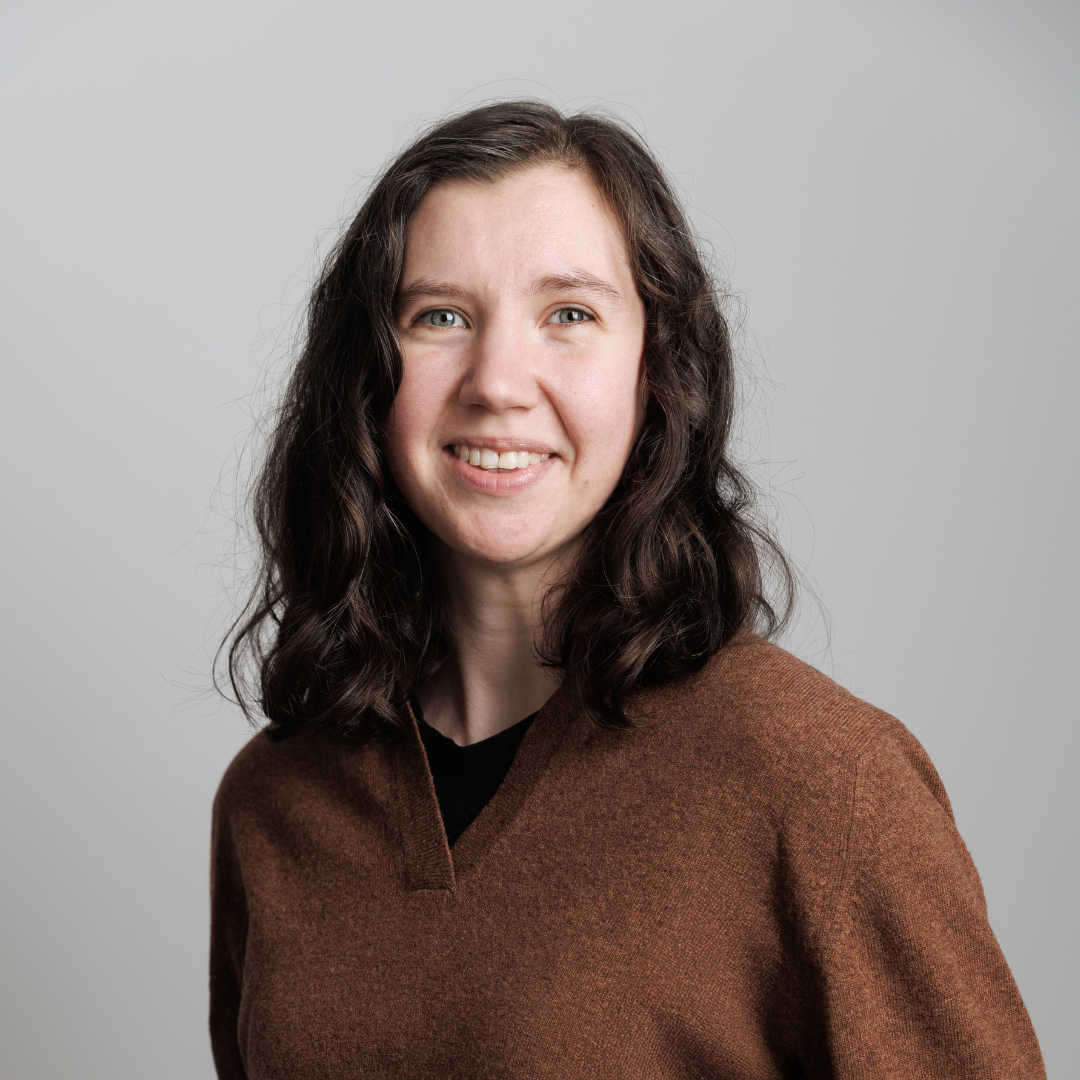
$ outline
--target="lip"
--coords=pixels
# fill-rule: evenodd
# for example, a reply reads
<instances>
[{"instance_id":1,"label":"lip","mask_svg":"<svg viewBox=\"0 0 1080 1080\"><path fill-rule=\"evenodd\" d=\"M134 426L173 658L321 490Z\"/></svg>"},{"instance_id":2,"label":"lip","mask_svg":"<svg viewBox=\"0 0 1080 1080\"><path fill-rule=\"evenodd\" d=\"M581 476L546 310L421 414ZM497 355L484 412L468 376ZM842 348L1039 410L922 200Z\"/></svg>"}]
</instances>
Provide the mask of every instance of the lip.
<instances>
[{"instance_id":1,"label":"lip","mask_svg":"<svg viewBox=\"0 0 1080 1080\"><path fill-rule=\"evenodd\" d=\"M477 436L454 436L444 444L444 449L452 445L463 445L477 449L488 449L501 453L523 451L542 454L556 455L557 451L549 445L525 439L506 437L485 437Z\"/></svg>"},{"instance_id":2,"label":"lip","mask_svg":"<svg viewBox=\"0 0 1080 1080\"><path fill-rule=\"evenodd\" d=\"M554 454L545 460L526 468L503 472L482 469L464 462L445 447L443 453L445 461L456 477L472 491L489 496L506 496L518 494L530 489L540 482L560 458ZM505 452L512 450L528 450L540 453L551 453L550 449L532 449L532 445L519 442L509 445L509 440L476 440L469 442L461 441L466 445L480 449L490 449Z\"/></svg>"}]
</instances>

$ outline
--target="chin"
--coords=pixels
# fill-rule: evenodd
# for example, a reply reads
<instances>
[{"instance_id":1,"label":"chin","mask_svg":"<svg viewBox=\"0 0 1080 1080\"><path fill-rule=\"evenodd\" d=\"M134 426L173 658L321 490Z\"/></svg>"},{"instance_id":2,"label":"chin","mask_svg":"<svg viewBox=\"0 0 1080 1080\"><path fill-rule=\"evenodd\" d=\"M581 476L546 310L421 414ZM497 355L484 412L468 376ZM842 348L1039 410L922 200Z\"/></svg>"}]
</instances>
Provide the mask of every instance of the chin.
<instances>
[{"instance_id":1,"label":"chin","mask_svg":"<svg viewBox=\"0 0 1080 1080\"><path fill-rule=\"evenodd\" d=\"M471 529L444 534L443 541L456 555L469 561L507 568L531 563L549 556L562 545L548 537L529 531L523 532L511 529L487 528L476 525Z\"/></svg>"},{"instance_id":2,"label":"chin","mask_svg":"<svg viewBox=\"0 0 1080 1080\"><path fill-rule=\"evenodd\" d=\"M543 549L536 545L524 544L511 545L486 543L482 544L463 544L457 547L458 553L464 557L476 562L507 568L530 563L543 556Z\"/></svg>"}]
</instances>

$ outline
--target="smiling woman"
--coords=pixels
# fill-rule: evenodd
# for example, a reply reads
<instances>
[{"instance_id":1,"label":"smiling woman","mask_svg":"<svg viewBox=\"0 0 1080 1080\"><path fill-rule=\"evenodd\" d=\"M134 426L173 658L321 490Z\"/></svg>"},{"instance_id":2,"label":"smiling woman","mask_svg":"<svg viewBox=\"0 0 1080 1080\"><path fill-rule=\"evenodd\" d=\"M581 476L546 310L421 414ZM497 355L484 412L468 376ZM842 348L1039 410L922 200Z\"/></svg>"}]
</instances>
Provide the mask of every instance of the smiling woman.
<instances>
[{"instance_id":1,"label":"smiling woman","mask_svg":"<svg viewBox=\"0 0 1080 1080\"><path fill-rule=\"evenodd\" d=\"M274 736L316 729L362 739L409 728L408 701L457 689L457 729L493 730L564 683L592 718L613 726L633 726L624 704L634 691L697 671L741 628L774 633L791 603L791 577L781 552L750 516L754 492L728 455L736 389L729 336L715 287L663 171L636 137L610 121L587 115L565 118L542 104L510 103L473 111L437 127L404 151L386 170L332 254L311 298L307 336L254 497L255 517L264 545L261 579L229 648L230 674L237 695L269 717ZM467 643L453 589L485 598L467 609L483 613L482 680L456 678ZM550 456L519 475L492 470L493 455L520 451ZM762 586L769 564L777 571L779 601L771 602ZM480 470L453 465L452 447L465 445ZM453 514L455 540L434 517Z\"/></svg>"},{"instance_id":2,"label":"smiling woman","mask_svg":"<svg viewBox=\"0 0 1080 1080\"><path fill-rule=\"evenodd\" d=\"M510 718L538 710L558 685L557 669L537 666L532 651L539 599L576 561L584 532L614 492L643 420L645 313L636 289L619 225L586 171L551 163L527 168L486 184L452 183L433 190L410 221L397 315L404 372L387 420L386 452L391 474L409 506L429 532L441 579L455 582L451 610L473 610L470 625L487 624L477 638L479 671L472 678L460 633L455 661L444 663L419 693L429 723L469 744L497 732Z\"/></svg>"},{"instance_id":3,"label":"smiling woman","mask_svg":"<svg viewBox=\"0 0 1080 1080\"><path fill-rule=\"evenodd\" d=\"M409 225L398 318L404 373L388 419L387 452L391 471L405 499L427 529L451 550L481 562L536 564L567 553L615 488L641 425L645 315L628 263L620 228L587 173L550 164L526 169L489 184L447 184L429 194ZM520 451L544 459L518 469Z\"/></svg>"},{"instance_id":4,"label":"smiling woman","mask_svg":"<svg viewBox=\"0 0 1080 1080\"><path fill-rule=\"evenodd\" d=\"M332 255L312 297L307 334L255 495L264 560L253 598L226 651L239 700L269 721L231 765L215 802L210 1028L221 1078L572 1076L901 1078L1041 1077L1038 1045L987 921L980 887L933 766L905 728L767 642L791 608L792 578L780 550L752 518L753 490L728 456L736 387L721 300L662 169L633 133L609 120L520 101L478 109L436 126L391 162ZM765 595L770 565L780 597Z\"/></svg>"}]
</instances>

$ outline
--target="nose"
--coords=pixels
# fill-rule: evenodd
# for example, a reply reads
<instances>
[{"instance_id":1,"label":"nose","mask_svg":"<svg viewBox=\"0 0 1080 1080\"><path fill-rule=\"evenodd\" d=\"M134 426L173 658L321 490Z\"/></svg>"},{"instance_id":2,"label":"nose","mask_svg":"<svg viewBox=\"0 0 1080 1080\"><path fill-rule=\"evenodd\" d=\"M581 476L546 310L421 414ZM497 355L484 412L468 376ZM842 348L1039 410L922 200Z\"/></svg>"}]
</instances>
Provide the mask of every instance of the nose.
<instances>
[{"instance_id":1,"label":"nose","mask_svg":"<svg viewBox=\"0 0 1080 1080\"><path fill-rule=\"evenodd\" d=\"M495 413L516 409L529 409L538 404L540 393L535 376L535 348L525 328L513 325L512 320L492 319L475 337L471 346L468 369L460 388L459 399L463 405L478 406Z\"/></svg>"}]
</instances>

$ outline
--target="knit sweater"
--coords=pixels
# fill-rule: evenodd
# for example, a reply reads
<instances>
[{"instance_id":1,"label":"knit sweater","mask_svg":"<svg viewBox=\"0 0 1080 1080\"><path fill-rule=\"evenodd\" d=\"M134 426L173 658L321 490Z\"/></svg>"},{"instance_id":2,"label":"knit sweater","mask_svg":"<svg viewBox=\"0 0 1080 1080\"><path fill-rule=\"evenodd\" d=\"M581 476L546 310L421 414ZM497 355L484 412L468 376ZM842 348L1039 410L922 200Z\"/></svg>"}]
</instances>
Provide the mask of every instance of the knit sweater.
<instances>
[{"instance_id":1,"label":"knit sweater","mask_svg":"<svg viewBox=\"0 0 1080 1080\"><path fill-rule=\"evenodd\" d=\"M278 742L257 735L231 763L216 799L212 867L211 1033L218 1075L225 1080L350 1080L354 1078L720 1078L724 1080L953 1080L1045 1077L1034 1032L988 922L981 886L936 773L922 749L903 726L772 645L744 635L693 677L636 695L631 707L646 726L634 731L601 729L584 716L568 691L559 690L534 720L501 787L450 852L419 734L355 747L312 735Z\"/></svg>"}]
</instances>

